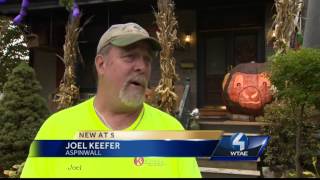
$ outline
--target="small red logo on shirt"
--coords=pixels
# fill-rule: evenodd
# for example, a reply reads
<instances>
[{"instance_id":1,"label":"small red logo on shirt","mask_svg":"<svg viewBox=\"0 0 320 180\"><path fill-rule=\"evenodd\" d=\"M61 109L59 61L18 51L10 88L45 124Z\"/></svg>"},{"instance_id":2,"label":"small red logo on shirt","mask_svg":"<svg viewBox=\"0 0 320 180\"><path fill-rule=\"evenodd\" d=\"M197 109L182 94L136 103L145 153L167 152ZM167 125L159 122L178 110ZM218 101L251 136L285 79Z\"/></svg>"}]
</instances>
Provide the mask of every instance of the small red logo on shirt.
<instances>
[{"instance_id":1,"label":"small red logo on shirt","mask_svg":"<svg viewBox=\"0 0 320 180\"><path fill-rule=\"evenodd\" d=\"M142 166L144 163L144 158L142 157L135 157L134 160L134 164L137 166Z\"/></svg>"}]
</instances>

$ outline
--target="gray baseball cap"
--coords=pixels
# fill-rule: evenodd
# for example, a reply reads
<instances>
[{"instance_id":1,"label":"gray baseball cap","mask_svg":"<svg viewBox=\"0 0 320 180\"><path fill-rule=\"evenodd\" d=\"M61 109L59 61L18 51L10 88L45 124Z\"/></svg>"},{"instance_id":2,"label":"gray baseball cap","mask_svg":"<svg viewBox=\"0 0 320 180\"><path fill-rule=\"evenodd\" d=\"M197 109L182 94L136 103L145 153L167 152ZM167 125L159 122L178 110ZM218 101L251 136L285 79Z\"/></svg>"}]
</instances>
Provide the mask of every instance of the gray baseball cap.
<instances>
[{"instance_id":1,"label":"gray baseball cap","mask_svg":"<svg viewBox=\"0 0 320 180\"><path fill-rule=\"evenodd\" d=\"M111 26L102 36L99 41L97 48L97 54L101 49L109 44L111 44L118 47L124 47L132 44L142 40L145 40L150 43L150 44L153 49L154 50L159 51L161 50L161 46L157 39L154 38L149 36L148 32L139 25L135 23L128 23L124 24L116 24Z\"/></svg>"}]
</instances>

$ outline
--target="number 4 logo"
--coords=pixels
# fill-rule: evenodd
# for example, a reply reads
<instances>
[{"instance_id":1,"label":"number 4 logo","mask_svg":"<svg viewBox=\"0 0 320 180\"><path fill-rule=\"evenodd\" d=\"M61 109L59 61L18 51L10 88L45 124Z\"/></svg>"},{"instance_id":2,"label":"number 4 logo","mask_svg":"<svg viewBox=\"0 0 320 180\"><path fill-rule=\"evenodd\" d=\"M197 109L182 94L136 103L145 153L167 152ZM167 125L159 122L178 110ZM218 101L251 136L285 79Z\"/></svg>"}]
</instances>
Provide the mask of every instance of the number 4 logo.
<instances>
[{"instance_id":1,"label":"number 4 logo","mask_svg":"<svg viewBox=\"0 0 320 180\"><path fill-rule=\"evenodd\" d=\"M248 137L243 133L238 133L236 134L231 137L232 145L233 149L236 150L241 151L245 150L248 145Z\"/></svg>"}]
</instances>

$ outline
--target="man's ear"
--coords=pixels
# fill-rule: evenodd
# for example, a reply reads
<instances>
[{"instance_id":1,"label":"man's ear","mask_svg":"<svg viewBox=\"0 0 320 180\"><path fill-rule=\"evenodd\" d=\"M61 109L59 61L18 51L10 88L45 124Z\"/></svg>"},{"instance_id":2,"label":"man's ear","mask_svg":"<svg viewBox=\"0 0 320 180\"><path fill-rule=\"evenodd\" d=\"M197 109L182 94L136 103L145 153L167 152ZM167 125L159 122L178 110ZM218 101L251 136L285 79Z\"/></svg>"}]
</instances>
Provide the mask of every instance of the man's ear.
<instances>
[{"instance_id":1,"label":"man's ear","mask_svg":"<svg viewBox=\"0 0 320 180\"><path fill-rule=\"evenodd\" d=\"M98 76L102 75L104 71L105 65L104 66L105 61L103 56L98 54L95 58L95 65Z\"/></svg>"}]
</instances>

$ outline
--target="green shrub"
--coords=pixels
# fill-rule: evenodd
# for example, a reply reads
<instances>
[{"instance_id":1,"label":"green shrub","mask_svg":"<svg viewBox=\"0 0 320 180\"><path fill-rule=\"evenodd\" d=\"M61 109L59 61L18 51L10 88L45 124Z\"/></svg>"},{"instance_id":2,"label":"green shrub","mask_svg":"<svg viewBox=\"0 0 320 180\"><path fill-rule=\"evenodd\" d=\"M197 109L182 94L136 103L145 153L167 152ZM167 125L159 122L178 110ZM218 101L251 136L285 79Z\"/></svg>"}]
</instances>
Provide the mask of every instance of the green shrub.
<instances>
[{"instance_id":1,"label":"green shrub","mask_svg":"<svg viewBox=\"0 0 320 180\"><path fill-rule=\"evenodd\" d=\"M271 66L271 81L273 85L277 87L278 92L277 96L282 99L289 99L291 103L293 103L298 106L309 104L315 105L320 104L320 49L302 49L297 51L288 51L287 54L281 54L274 57Z\"/></svg>"},{"instance_id":2,"label":"green shrub","mask_svg":"<svg viewBox=\"0 0 320 180\"><path fill-rule=\"evenodd\" d=\"M271 137L269 141L265 155L264 163L269 166L272 170L277 171L283 171L295 168L295 159L296 131L296 126L295 122L297 117L297 113L292 111L294 110L291 107L288 102L276 100L269 104L265 106L264 111L264 117L259 117L257 121L261 121L269 123L269 125L263 127L263 132ZM312 165L313 165L311 160L316 153L319 149L319 142L314 136L318 128L318 122L306 118L302 123L301 127L302 131L301 142L300 148L304 150L301 153L301 162L304 168L311 170L313 170ZM308 107L305 112L305 117L310 116L315 110L314 108Z\"/></svg>"},{"instance_id":3,"label":"green shrub","mask_svg":"<svg viewBox=\"0 0 320 180\"><path fill-rule=\"evenodd\" d=\"M4 86L4 94L3 98L0 102L0 155L0 164L4 169L8 169L15 164L19 164L25 160L28 154L29 147L43 121L44 121L49 114L49 112L45 101L39 94L41 87L39 83L36 79L34 70L25 63L22 63L15 68L14 68L8 80Z\"/></svg>"},{"instance_id":4,"label":"green shrub","mask_svg":"<svg viewBox=\"0 0 320 180\"><path fill-rule=\"evenodd\" d=\"M266 162L272 167L278 165L287 166L287 168L295 167L297 177L302 177L303 168L307 166L312 166L312 159L316 154L319 148L319 141L315 137L316 130L319 129L319 120L309 117L316 111L315 107L319 108L320 100L320 49L302 49L297 51L290 50L285 54L278 54L271 58L270 67L271 82L277 89L275 96L277 100L265 108L265 114L263 121L270 123L270 126L266 127L265 132L271 136L271 140L267 152Z\"/></svg>"}]
</instances>

